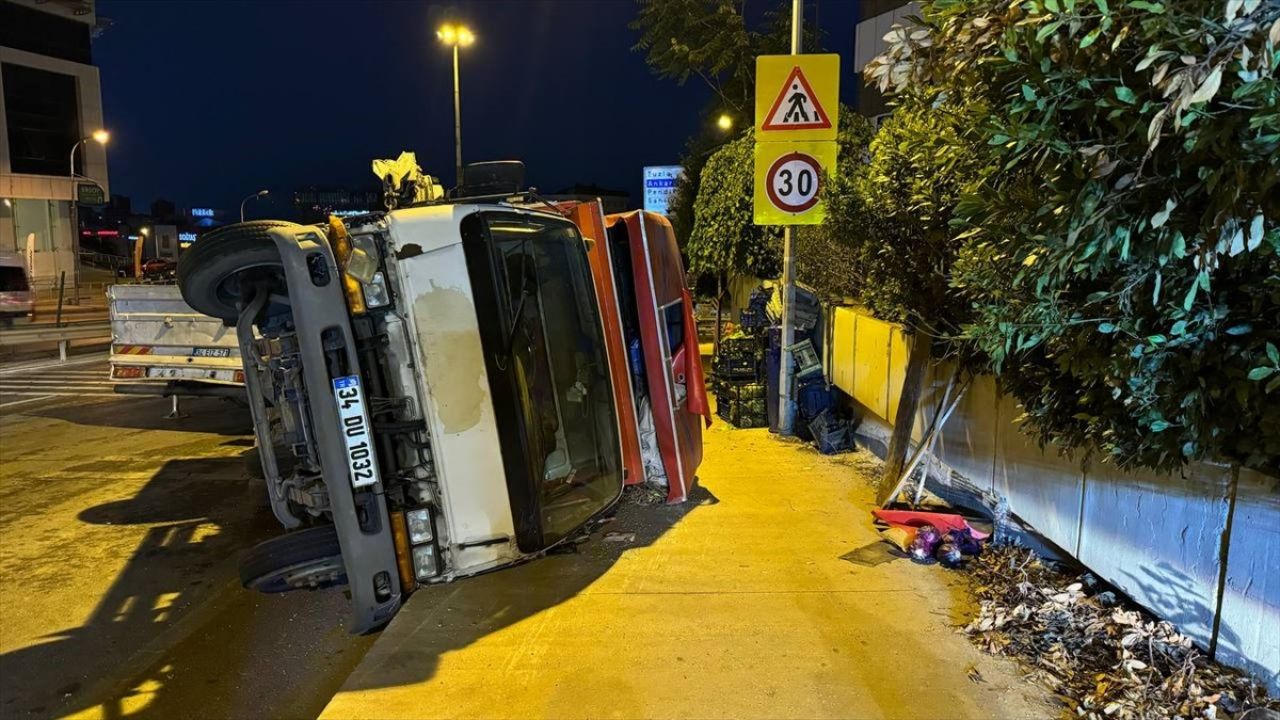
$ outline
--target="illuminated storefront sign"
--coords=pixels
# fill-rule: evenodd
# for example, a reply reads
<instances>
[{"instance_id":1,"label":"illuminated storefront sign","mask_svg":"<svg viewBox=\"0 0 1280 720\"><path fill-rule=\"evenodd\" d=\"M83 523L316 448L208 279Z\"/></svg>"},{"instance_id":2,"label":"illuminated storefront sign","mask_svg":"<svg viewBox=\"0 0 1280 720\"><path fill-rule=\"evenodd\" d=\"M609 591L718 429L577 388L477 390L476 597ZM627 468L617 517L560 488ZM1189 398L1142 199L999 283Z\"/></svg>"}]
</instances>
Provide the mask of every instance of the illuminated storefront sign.
<instances>
[{"instance_id":1,"label":"illuminated storefront sign","mask_svg":"<svg viewBox=\"0 0 1280 720\"><path fill-rule=\"evenodd\" d=\"M202 217L213 218L215 213L213 209L209 208L191 208L190 213L192 217Z\"/></svg>"}]
</instances>

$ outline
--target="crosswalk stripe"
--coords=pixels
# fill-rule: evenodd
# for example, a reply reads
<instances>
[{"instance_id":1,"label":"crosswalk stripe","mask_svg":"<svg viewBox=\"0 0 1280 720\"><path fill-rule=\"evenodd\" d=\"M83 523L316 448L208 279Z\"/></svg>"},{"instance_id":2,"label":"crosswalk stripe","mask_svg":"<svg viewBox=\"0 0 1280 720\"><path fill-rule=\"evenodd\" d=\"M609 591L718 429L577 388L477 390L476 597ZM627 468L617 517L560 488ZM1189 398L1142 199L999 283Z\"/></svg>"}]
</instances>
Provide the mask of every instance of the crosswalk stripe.
<instances>
[{"instance_id":1,"label":"crosswalk stripe","mask_svg":"<svg viewBox=\"0 0 1280 720\"><path fill-rule=\"evenodd\" d=\"M89 380L85 379L72 381L53 379L27 379L15 381L0 381L0 387L19 387L44 385L67 386L115 385L114 381L105 378L100 380Z\"/></svg>"},{"instance_id":2,"label":"crosswalk stripe","mask_svg":"<svg viewBox=\"0 0 1280 720\"><path fill-rule=\"evenodd\" d=\"M40 395L42 396L22 400L18 400L4 403L0 403L0 409L12 406L34 402L55 397L51 395Z\"/></svg>"},{"instance_id":3,"label":"crosswalk stripe","mask_svg":"<svg viewBox=\"0 0 1280 720\"><path fill-rule=\"evenodd\" d=\"M74 360L70 360L64 363L60 362L51 362L29 363L18 366L0 368L0 376L10 375L44 369L54 370L85 366L94 363L101 363L101 367L106 367L105 359L100 355L93 357Z\"/></svg>"},{"instance_id":4,"label":"crosswalk stripe","mask_svg":"<svg viewBox=\"0 0 1280 720\"><path fill-rule=\"evenodd\" d=\"M30 376L39 378L52 377L65 377L69 378L88 377L105 377L109 372L108 367L103 369L94 371L56 371L33 373Z\"/></svg>"},{"instance_id":5,"label":"crosswalk stripe","mask_svg":"<svg viewBox=\"0 0 1280 720\"><path fill-rule=\"evenodd\" d=\"M31 396L50 396L54 395L65 396L99 396L101 397L114 396L126 397L117 393L96 391L90 392L71 390L60 391L58 390L44 390L36 392L18 391L0 390L0 395Z\"/></svg>"},{"instance_id":6,"label":"crosswalk stripe","mask_svg":"<svg viewBox=\"0 0 1280 720\"><path fill-rule=\"evenodd\" d=\"M86 394L74 395L51 393L0 393L0 395L10 395L22 397L22 396L31 395L20 400L16 400L0 403L0 410L15 406L38 402L44 400L48 400L69 397L112 397L121 398L128 397L114 394Z\"/></svg>"}]
</instances>

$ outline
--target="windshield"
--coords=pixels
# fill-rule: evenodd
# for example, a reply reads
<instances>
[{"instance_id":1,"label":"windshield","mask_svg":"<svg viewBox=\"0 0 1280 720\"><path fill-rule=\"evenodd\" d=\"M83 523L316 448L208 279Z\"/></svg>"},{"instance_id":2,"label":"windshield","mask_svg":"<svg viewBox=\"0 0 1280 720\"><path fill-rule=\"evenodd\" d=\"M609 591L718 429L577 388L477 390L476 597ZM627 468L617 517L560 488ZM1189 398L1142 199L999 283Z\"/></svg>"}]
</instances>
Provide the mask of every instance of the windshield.
<instances>
[{"instance_id":1,"label":"windshield","mask_svg":"<svg viewBox=\"0 0 1280 720\"><path fill-rule=\"evenodd\" d=\"M0 266L0 292L23 292L29 290L28 280L25 273L22 268L13 266Z\"/></svg>"},{"instance_id":2,"label":"windshield","mask_svg":"<svg viewBox=\"0 0 1280 720\"><path fill-rule=\"evenodd\" d=\"M525 478L520 483L529 489L533 508L512 508L518 520L522 514L539 521L543 546L566 536L619 495L622 483L616 420L598 308L584 246L576 227L567 221L512 213L493 212L483 214L501 329L501 350L487 355L511 389L514 413L521 425ZM513 493L513 506L522 501Z\"/></svg>"}]
</instances>

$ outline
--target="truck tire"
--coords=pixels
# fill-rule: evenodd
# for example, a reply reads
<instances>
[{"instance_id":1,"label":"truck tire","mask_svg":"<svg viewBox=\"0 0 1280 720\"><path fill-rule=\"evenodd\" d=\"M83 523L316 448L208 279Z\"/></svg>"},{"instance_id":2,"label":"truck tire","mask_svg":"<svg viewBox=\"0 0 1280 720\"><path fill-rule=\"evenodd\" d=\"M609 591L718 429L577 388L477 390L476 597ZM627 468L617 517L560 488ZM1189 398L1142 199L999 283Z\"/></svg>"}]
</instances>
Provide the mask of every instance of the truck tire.
<instances>
[{"instance_id":1,"label":"truck tire","mask_svg":"<svg viewBox=\"0 0 1280 720\"><path fill-rule=\"evenodd\" d=\"M234 324L238 316L237 302L241 300L246 281L264 280L283 289L285 280L279 253L268 231L275 228L302 227L293 223L274 220L259 220L229 225L215 230L201 238L180 256L177 271L177 281L184 300L198 312L221 319L228 324Z\"/></svg>"},{"instance_id":2,"label":"truck tire","mask_svg":"<svg viewBox=\"0 0 1280 720\"><path fill-rule=\"evenodd\" d=\"M243 587L266 593L277 593L300 589L317 589L346 584L347 580L335 526L327 525L289 533L260 543L249 550L240 560L239 571Z\"/></svg>"}]
</instances>

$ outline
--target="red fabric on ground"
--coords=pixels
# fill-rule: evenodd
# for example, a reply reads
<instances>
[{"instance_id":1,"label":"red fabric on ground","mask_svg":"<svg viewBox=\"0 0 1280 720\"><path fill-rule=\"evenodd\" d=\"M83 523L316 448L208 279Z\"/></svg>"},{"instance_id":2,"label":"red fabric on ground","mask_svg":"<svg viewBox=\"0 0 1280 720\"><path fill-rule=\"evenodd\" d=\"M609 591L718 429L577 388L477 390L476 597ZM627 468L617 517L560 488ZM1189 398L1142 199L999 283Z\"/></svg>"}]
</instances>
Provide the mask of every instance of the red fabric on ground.
<instances>
[{"instance_id":1,"label":"red fabric on ground","mask_svg":"<svg viewBox=\"0 0 1280 720\"><path fill-rule=\"evenodd\" d=\"M933 525L944 535L950 531L968 529L974 539L985 540L990 535L972 527L961 515L949 513L940 513L916 511L873 509L873 515L878 519L890 525L908 528L917 528L925 524Z\"/></svg>"}]
</instances>

